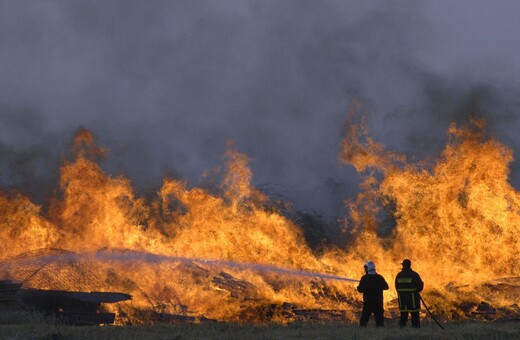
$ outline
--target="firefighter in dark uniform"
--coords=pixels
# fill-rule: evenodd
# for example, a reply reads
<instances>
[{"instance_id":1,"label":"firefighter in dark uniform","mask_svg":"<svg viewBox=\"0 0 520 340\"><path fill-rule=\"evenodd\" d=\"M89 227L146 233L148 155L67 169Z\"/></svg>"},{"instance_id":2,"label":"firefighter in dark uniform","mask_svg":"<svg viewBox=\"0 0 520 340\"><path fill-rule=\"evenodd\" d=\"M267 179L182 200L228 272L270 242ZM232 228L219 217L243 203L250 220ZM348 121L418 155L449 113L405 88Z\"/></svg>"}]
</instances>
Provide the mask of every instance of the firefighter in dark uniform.
<instances>
[{"instance_id":1,"label":"firefighter in dark uniform","mask_svg":"<svg viewBox=\"0 0 520 340\"><path fill-rule=\"evenodd\" d=\"M395 279L395 286L398 293L398 297L400 312L400 318L399 325L401 328L405 327L408 319L408 313L411 314L412 327L416 328L420 328L420 319L419 315L420 309L420 299L419 292L423 291L424 284L419 274L411 269L411 262L408 258L402 261L402 271L398 273Z\"/></svg>"},{"instance_id":2,"label":"firefighter in dark uniform","mask_svg":"<svg viewBox=\"0 0 520 340\"><path fill-rule=\"evenodd\" d=\"M389 287L382 275L376 273L375 264L371 261L367 261L364 267L366 274L361 279L357 289L361 293L363 293L363 308L360 320L361 327L366 327L367 324L372 313L375 315L376 327L384 327L383 289L388 291Z\"/></svg>"}]
</instances>

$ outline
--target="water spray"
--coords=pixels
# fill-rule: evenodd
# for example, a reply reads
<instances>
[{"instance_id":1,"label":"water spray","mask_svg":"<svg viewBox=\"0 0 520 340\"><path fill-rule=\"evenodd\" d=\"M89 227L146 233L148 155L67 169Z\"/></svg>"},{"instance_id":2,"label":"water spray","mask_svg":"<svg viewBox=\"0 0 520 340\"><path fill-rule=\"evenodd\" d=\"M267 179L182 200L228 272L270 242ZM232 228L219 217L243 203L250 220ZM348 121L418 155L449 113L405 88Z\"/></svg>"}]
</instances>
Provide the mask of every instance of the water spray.
<instances>
[{"instance_id":1,"label":"water spray","mask_svg":"<svg viewBox=\"0 0 520 340\"><path fill-rule=\"evenodd\" d=\"M286 268L277 266L252 263L243 263L226 260L218 260L198 258L160 255L149 253L132 251L116 252L103 250L96 253L95 257L101 260L129 260L144 261L153 263L168 262L193 262L200 263L211 266L220 266L241 269L252 269L260 272L265 271L295 276L308 277L316 277L327 280L334 280L352 282L359 282L359 280L336 275L300 270Z\"/></svg>"},{"instance_id":2,"label":"water spray","mask_svg":"<svg viewBox=\"0 0 520 340\"><path fill-rule=\"evenodd\" d=\"M44 268L51 263L69 260L75 260L79 258L87 259L91 258L100 260L137 261L144 261L150 263L173 262L193 263L193 262L211 266L217 266L240 269L244 270L249 269L261 272L270 272L294 276L313 278L320 278L326 280L333 280L351 282L359 282L359 280L341 276L330 274L293 269L270 265L251 263L243 263L227 260L220 260L189 257L159 255L151 253L125 250L119 251L100 250L93 253L70 253L50 254L39 257L39 261L44 263L22 281L25 282L32 278Z\"/></svg>"}]
</instances>

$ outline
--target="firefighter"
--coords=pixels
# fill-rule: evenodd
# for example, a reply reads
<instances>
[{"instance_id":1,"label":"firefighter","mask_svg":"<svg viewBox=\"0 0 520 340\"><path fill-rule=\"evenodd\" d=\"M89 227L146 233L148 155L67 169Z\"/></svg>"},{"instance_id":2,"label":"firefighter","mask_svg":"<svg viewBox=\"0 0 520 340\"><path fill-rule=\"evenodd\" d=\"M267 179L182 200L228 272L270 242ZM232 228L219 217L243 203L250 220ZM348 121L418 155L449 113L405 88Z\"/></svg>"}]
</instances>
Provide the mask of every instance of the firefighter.
<instances>
[{"instance_id":1,"label":"firefighter","mask_svg":"<svg viewBox=\"0 0 520 340\"><path fill-rule=\"evenodd\" d=\"M395 279L395 286L398 293L398 297L400 312L400 318L399 325L401 328L405 327L408 319L408 313L411 313L411 319L412 327L416 328L420 328L420 319L419 314L421 306L420 305L420 299L419 292L423 291L424 284L419 274L411 269L411 262L408 258L402 261L402 270L397 275Z\"/></svg>"},{"instance_id":2,"label":"firefighter","mask_svg":"<svg viewBox=\"0 0 520 340\"><path fill-rule=\"evenodd\" d=\"M364 264L365 275L363 275L357 288L358 292L363 293L363 308L360 320L360 327L366 327L372 313L375 315L376 327L384 327L383 289L388 291L389 287L383 276L377 273L374 262L369 261Z\"/></svg>"}]
</instances>

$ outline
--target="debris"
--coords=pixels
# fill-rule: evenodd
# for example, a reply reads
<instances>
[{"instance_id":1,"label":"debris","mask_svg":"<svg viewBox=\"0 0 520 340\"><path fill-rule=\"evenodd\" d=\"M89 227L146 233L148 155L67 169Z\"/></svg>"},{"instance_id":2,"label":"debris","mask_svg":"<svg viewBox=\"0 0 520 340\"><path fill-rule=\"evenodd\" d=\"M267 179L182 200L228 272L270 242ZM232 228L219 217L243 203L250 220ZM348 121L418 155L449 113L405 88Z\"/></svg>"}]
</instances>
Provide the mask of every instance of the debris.
<instances>
[{"instance_id":1,"label":"debris","mask_svg":"<svg viewBox=\"0 0 520 340\"><path fill-rule=\"evenodd\" d=\"M29 289L20 289L20 303L25 307L33 308L46 314L54 315L65 323L77 325L89 325L112 324L115 320L115 313L104 313L99 311L101 303L113 303L128 300L132 298L129 294L113 292L80 292L53 290Z\"/></svg>"},{"instance_id":2,"label":"debris","mask_svg":"<svg viewBox=\"0 0 520 340\"><path fill-rule=\"evenodd\" d=\"M9 280L0 280L0 306L3 308L15 306L18 304L19 296L19 291L22 283Z\"/></svg>"}]
</instances>

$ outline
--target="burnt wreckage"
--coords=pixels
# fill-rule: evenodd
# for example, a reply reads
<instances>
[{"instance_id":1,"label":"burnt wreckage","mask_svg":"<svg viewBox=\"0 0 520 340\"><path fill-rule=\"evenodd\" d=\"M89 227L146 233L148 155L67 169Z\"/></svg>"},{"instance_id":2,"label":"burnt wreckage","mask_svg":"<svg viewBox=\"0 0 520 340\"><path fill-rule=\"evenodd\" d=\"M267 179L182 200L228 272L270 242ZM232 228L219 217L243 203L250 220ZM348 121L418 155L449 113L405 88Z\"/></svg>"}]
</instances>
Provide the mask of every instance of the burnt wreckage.
<instances>
[{"instance_id":1,"label":"burnt wreckage","mask_svg":"<svg viewBox=\"0 0 520 340\"><path fill-rule=\"evenodd\" d=\"M31 289L26 289L22 288L22 283L10 280L0 280L0 305L4 308L20 306L36 310L49 315L53 315L65 323L79 325L89 325L112 324L115 320L115 313L100 312L101 304L119 302L129 300L133 297L128 294L116 292L82 292L55 290Z\"/></svg>"}]
</instances>

